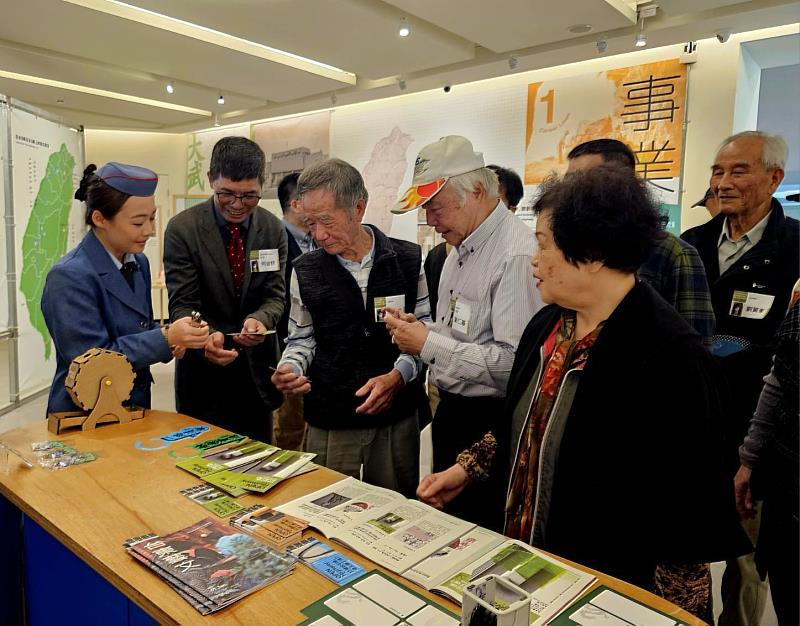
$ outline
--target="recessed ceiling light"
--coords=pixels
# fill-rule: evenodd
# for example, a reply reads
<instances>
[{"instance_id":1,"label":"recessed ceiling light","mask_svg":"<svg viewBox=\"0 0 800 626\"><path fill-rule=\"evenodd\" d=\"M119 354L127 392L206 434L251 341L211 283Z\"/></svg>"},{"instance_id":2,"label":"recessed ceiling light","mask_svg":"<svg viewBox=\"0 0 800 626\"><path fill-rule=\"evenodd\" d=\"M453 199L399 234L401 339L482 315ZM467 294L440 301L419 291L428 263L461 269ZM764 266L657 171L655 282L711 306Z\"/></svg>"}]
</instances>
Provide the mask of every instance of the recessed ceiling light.
<instances>
[{"instance_id":1,"label":"recessed ceiling light","mask_svg":"<svg viewBox=\"0 0 800 626\"><path fill-rule=\"evenodd\" d=\"M168 94L173 94L174 92L174 85L170 82L169 81L166 85L166 90Z\"/></svg>"},{"instance_id":2,"label":"recessed ceiling light","mask_svg":"<svg viewBox=\"0 0 800 626\"><path fill-rule=\"evenodd\" d=\"M411 26L406 18L402 18L399 25L398 34L399 36L404 38L409 36L411 33Z\"/></svg>"},{"instance_id":3,"label":"recessed ceiling light","mask_svg":"<svg viewBox=\"0 0 800 626\"><path fill-rule=\"evenodd\" d=\"M592 30L592 24L576 24L569 27L568 31L574 34L581 34L586 33Z\"/></svg>"},{"instance_id":4,"label":"recessed ceiling light","mask_svg":"<svg viewBox=\"0 0 800 626\"><path fill-rule=\"evenodd\" d=\"M220 105L224 105L225 103L225 99L223 94L219 94L217 101L218 104Z\"/></svg>"},{"instance_id":5,"label":"recessed ceiling light","mask_svg":"<svg viewBox=\"0 0 800 626\"><path fill-rule=\"evenodd\" d=\"M61 0L72 4L169 32L187 37L224 48L277 63L344 83L352 85L356 84L357 78L355 74L321 62L202 26L155 12L116 0Z\"/></svg>"},{"instance_id":6,"label":"recessed ceiling light","mask_svg":"<svg viewBox=\"0 0 800 626\"><path fill-rule=\"evenodd\" d=\"M154 107L183 112L191 114L211 117L211 111L203 110L185 106L132 95L109 91L78 84L64 82L36 76L21 74L0 69L0 78L4 78L71 91L108 98Z\"/></svg>"}]
</instances>

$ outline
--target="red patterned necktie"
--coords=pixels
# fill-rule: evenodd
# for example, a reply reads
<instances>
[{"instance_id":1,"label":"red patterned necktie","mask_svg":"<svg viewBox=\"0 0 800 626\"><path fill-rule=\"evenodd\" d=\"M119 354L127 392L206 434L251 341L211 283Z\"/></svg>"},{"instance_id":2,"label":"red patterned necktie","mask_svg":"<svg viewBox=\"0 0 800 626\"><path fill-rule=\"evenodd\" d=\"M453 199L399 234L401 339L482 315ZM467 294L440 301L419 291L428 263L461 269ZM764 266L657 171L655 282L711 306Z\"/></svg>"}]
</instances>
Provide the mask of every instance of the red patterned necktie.
<instances>
[{"instance_id":1,"label":"red patterned necktie","mask_svg":"<svg viewBox=\"0 0 800 626\"><path fill-rule=\"evenodd\" d=\"M227 254L236 294L241 294L244 277L244 244L241 236L240 225L228 223L226 226L230 234L230 236L227 247Z\"/></svg>"}]
</instances>

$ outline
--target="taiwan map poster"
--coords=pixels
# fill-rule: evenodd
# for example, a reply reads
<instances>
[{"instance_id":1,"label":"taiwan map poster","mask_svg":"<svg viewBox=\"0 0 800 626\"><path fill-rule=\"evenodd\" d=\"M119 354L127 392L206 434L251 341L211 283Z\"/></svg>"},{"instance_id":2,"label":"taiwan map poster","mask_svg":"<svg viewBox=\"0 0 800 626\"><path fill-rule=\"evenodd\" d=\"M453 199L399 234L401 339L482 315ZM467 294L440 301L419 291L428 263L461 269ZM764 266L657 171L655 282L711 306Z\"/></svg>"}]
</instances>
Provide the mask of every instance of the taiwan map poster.
<instances>
[{"instance_id":1,"label":"taiwan map poster","mask_svg":"<svg viewBox=\"0 0 800 626\"><path fill-rule=\"evenodd\" d=\"M13 107L10 114L10 130L12 138L14 213L17 226L16 259L19 287L17 310L19 329L19 355L20 393L24 396L49 384L55 369L55 351L41 312L40 303L47 274L56 261L79 242L86 231L83 205L73 198L83 173L82 133Z\"/></svg>"},{"instance_id":2,"label":"taiwan map poster","mask_svg":"<svg viewBox=\"0 0 800 626\"><path fill-rule=\"evenodd\" d=\"M563 172L567 165L567 153L580 143L597 138L614 138L626 143L635 153L637 160L636 172L650 183L669 219L667 229L675 234L680 233L680 205L679 196L683 141L683 123L686 104L686 66L674 59L579 76L528 84L526 137L525 142L525 184L539 184L553 172Z\"/></svg>"}]
</instances>

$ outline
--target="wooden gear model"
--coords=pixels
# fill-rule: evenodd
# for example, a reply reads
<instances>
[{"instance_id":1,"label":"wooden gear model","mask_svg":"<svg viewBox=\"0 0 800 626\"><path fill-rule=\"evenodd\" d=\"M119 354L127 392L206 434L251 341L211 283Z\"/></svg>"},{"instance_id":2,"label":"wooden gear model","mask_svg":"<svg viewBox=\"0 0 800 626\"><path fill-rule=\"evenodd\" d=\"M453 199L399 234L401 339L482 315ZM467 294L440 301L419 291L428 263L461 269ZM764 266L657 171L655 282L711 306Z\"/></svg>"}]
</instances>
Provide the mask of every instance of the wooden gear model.
<instances>
[{"instance_id":1,"label":"wooden gear model","mask_svg":"<svg viewBox=\"0 0 800 626\"><path fill-rule=\"evenodd\" d=\"M128 410L121 403L129 399L134 384L135 374L132 366L123 354L93 347L71 361L65 381L65 386L71 398L83 411L52 413L48 414L48 430L57 434L70 427L81 426L82 430L92 430L99 424L115 422L127 423L134 419L141 419L145 412L141 409Z\"/></svg>"}]
</instances>

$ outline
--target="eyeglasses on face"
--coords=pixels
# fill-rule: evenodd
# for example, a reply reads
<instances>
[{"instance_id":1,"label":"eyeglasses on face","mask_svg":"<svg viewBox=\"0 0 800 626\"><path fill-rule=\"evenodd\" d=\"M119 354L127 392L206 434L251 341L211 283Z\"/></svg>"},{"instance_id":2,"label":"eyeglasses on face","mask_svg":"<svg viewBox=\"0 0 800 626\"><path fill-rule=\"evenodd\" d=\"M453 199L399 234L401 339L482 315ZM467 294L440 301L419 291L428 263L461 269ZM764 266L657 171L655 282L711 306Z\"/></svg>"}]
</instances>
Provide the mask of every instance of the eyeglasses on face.
<instances>
[{"instance_id":1,"label":"eyeglasses on face","mask_svg":"<svg viewBox=\"0 0 800 626\"><path fill-rule=\"evenodd\" d=\"M228 192L214 192L221 204L233 204L237 200L241 201L242 205L249 207L253 207L257 205L261 198L261 196L257 194L247 194L239 195Z\"/></svg>"}]
</instances>

